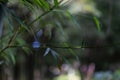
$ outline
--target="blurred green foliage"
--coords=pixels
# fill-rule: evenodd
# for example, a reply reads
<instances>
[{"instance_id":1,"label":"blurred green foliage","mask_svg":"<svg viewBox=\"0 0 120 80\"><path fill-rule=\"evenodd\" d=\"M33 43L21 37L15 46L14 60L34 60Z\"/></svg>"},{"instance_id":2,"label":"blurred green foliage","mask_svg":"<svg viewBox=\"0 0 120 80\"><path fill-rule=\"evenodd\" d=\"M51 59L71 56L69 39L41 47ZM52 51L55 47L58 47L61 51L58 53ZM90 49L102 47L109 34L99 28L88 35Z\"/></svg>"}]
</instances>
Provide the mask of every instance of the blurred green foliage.
<instances>
[{"instance_id":1,"label":"blurred green foliage","mask_svg":"<svg viewBox=\"0 0 120 80\"><path fill-rule=\"evenodd\" d=\"M15 63L15 56L16 56L21 53L23 53L25 52L34 54L35 53L33 48L32 48L31 44L36 38L36 34L39 29L43 29L44 33L43 34L43 39L40 39L40 43L43 45L39 47L44 49L50 47L51 52L53 57L56 58L61 58L61 60L63 56L61 55L58 56L58 53L55 51L57 47L60 48L68 47L69 49L69 46L65 41L67 39L63 39L64 41L63 42L59 42L59 40L62 41L61 37L66 38L61 34L66 34L63 32L65 32L63 28L67 25L69 24L72 25L80 27L76 20L67 10L62 7L59 6L59 4L63 1L58 2L57 0L54 0L54 3L52 4L47 1L43 0L35 0L33 1L23 0L21 1L17 1L14 3L11 1L8 2L8 5L3 7L4 11L4 31L2 36L0 40L1 46L0 46L1 48L0 53L2 54L1 56L5 62L6 63L8 64L11 60L14 65ZM70 48L68 53L73 53L71 54L77 57L76 52L75 52L71 49ZM40 53L44 54L45 50ZM19 10L23 10L21 12L20 14ZM17 51L21 51L18 53L17 55ZM17 3L18 5L16 6L15 4ZM63 18L65 19L63 22ZM69 23L69 21L71 22L73 23ZM66 24L67 21L68 24ZM60 45L61 47L58 46ZM66 43L64 44L64 42ZM57 46L56 44L57 42ZM63 54L65 54L64 52ZM26 34L28 35L25 35ZM56 34L58 35L55 35Z\"/></svg>"},{"instance_id":2,"label":"blurred green foliage","mask_svg":"<svg viewBox=\"0 0 120 80\"><path fill-rule=\"evenodd\" d=\"M4 14L4 27L2 36L0 39L0 53L1 63L5 62L3 63L10 65L15 65L15 64L19 58L20 54L27 62L28 57L26 56L32 56L34 64L31 65L37 64L38 67L46 63L46 65L56 65L60 66L61 64L65 62L69 62L69 63L75 60L77 60L87 64L92 62L96 64L96 70L104 69L103 70L109 69L109 64L116 62L119 62L119 57L117 56L120 56L119 51L120 53L119 46L120 45L119 38L120 33L119 30L119 18L119 11L120 13L119 4L120 4L119 0L115 2L111 0L112 1L96 0L74 0L77 2L71 1L73 2L67 2L70 4L62 4L62 1L56 0L48 1L50 0L20 0L22 1L16 0L9 0L7 6L3 6ZM36 40L39 44L37 49L33 49L32 43ZM43 30L42 36L38 37L37 36L37 32L41 31L39 30ZM73 11L73 7L75 8ZM80 9L80 11L77 10Z\"/></svg>"}]
</instances>

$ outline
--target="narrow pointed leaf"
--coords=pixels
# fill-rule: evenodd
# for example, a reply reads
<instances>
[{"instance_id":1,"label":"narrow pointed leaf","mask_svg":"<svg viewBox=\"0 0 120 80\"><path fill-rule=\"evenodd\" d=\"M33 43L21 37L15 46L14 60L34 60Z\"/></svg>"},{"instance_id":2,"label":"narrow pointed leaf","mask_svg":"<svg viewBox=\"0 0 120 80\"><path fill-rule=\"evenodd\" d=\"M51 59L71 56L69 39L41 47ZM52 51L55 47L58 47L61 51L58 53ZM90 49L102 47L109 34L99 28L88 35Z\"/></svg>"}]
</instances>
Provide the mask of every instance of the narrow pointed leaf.
<instances>
[{"instance_id":1,"label":"narrow pointed leaf","mask_svg":"<svg viewBox=\"0 0 120 80\"><path fill-rule=\"evenodd\" d=\"M49 53L51 49L49 48L48 47L45 51L45 52L43 56L45 56Z\"/></svg>"},{"instance_id":2,"label":"narrow pointed leaf","mask_svg":"<svg viewBox=\"0 0 120 80\"><path fill-rule=\"evenodd\" d=\"M10 19L11 16L9 12L9 10L6 6L2 6L5 18L6 18L9 24L11 30L12 28L13 30L13 23L11 17Z\"/></svg>"},{"instance_id":3,"label":"narrow pointed leaf","mask_svg":"<svg viewBox=\"0 0 120 80\"><path fill-rule=\"evenodd\" d=\"M57 10L59 9L55 9L52 11L60 13L61 16L61 12L63 14L71 20L72 20L73 24L75 24L76 27L78 27L78 29L81 29L81 27L78 21L77 20L69 11L65 10L59 10L61 9Z\"/></svg>"},{"instance_id":4,"label":"narrow pointed leaf","mask_svg":"<svg viewBox=\"0 0 120 80\"><path fill-rule=\"evenodd\" d=\"M13 11L10 11L13 16L18 22L21 26L23 28L29 32L31 32L29 29L21 20Z\"/></svg>"},{"instance_id":5,"label":"narrow pointed leaf","mask_svg":"<svg viewBox=\"0 0 120 80\"><path fill-rule=\"evenodd\" d=\"M97 27L98 31L101 31L101 29L99 21L97 18L97 17L94 16L93 18Z\"/></svg>"},{"instance_id":6,"label":"narrow pointed leaf","mask_svg":"<svg viewBox=\"0 0 120 80\"><path fill-rule=\"evenodd\" d=\"M60 5L59 4L58 0L54 0L54 5L56 6Z\"/></svg>"},{"instance_id":7,"label":"narrow pointed leaf","mask_svg":"<svg viewBox=\"0 0 120 80\"><path fill-rule=\"evenodd\" d=\"M61 24L59 23L61 22L55 21L56 25L58 26L59 30L64 37L65 33Z\"/></svg>"},{"instance_id":8,"label":"narrow pointed leaf","mask_svg":"<svg viewBox=\"0 0 120 80\"><path fill-rule=\"evenodd\" d=\"M11 54L10 57L13 64L15 64L16 63L15 56Z\"/></svg>"},{"instance_id":9,"label":"narrow pointed leaf","mask_svg":"<svg viewBox=\"0 0 120 80\"><path fill-rule=\"evenodd\" d=\"M34 6L31 2L24 0L25 1L22 0L21 3L26 6L27 6L27 8L31 10L32 11L33 11L35 7Z\"/></svg>"},{"instance_id":10,"label":"narrow pointed leaf","mask_svg":"<svg viewBox=\"0 0 120 80\"><path fill-rule=\"evenodd\" d=\"M68 49L71 54L76 57L77 56L74 50L70 48ZM67 43L64 43L65 48L66 47L70 47L69 46Z\"/></svg>"},{"instance_id":11,"label":"narrow pointed leaf","mask_svg":"<svg viewBox=\"0 0 120 80\"><path fill-rule=\"evenodd\" d=\"M58 56L58 53L55 51L51 49L51 53L56 60Z\"/></svg>"},{"instance_id":12,"label":"narrow pointed leaf","mask_svg":"<svg viewBox=\"0 0 120 80\"><path fill-rule=\"evenodd\" d=\"M26 47L22 47L23 51L24 51L28 54L32 53L32 50L30 48Z\"/></svg>"},{"instance_id":13,"label":"narrow pointed leaf","mask_svg":"<svg viewBox=\"0 0 120 80\"><path fill-rule=\"evenodd\" d=\"M9 58L14 65L16 63L14 51L13 51L10 49L8 49L7 52L7 56L9 56Z\"/></svg>"},{"instance_id":14,"label":"narrow pointed leaf","mask_svg":"<svg viewBox=\"0 0 120 80\"><path fill-rule=\"evenodd\" d=\"M48 11L50 8L48 4L47 1L43 0L40 0L41 3L43 7L45 7Z\"/></svg>"}]
</instances>

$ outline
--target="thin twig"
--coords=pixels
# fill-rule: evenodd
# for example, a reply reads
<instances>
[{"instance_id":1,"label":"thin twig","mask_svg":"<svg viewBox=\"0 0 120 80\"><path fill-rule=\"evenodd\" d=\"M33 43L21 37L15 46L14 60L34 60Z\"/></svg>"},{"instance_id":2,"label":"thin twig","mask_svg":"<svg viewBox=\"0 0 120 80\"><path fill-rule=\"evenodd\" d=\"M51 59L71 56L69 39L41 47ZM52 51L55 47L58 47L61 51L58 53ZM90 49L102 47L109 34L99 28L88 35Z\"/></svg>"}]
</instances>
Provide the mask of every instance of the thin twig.
<instances>
[{"instance_id":1,"label":"thin twig","mask_svg":"<svg viewBox=\"0 0 120 80\"><path fill-rule=\"evenodd\" d=\"M56 8L58 7L55 5L51 8L51 9L43 13L34 20L28 24L28 28L30 26L37 21L52 11ZM63 0L62 0L58 3L60 4Z\"/></svg>"},{"instance_id":2,"label":"thin twig","mask_svg":"<svg viewBox=\"0 0 120 80\"><path fill-rule=\"evenodd\" d=\"M4 52L6 49L11 48L17 48L20 47L18 48L26 47L28 46L23 46L13 45L9 45L5 47L0 51L0 54Z\"/></svg>"},{"instance_id":3,"label":"thin twig","mask_svg":"<svg viewBox=\"0 0 120 80\"><path fill-rule=\"evenodd\" d=\"M19 26L16 31L10 39L8 43L8 46L11 45L11 44L14 40L19 32L20 28Z\"/></svg>"},{"instance_id":4,"label":"thin twig","mask_svg":"<svg viewBox=\"0 0 120 80\"><path fill-rule=\"evenodd\" d=\"M3 48L0 52L1 53L5 51L7 49L13 46L10 46L11 44L14 40L18 34L20 29L20 27L18 27L18 28L11 38L10 39L7 46ZM54 11L52 10L56 8L55 4L51 9L45 12L38 17L29 24L28 23L28 27L32 30L30 27L30 26L41 18L46 15L52 11ZM60 4L63 0L58 3ZM34 33L33 32L33 34L34 34ZM15 46L14 45L14 47L15 47Z\"/></svg>"},{"instance_id":5,"label":"thin twig","mask_svg":"<svg viewBox=\"0 0 120 80\"><path fill-rule=\"evenodd\" d=\"M7 43L6 47L3 48L0 52L1 53L5 51L7 49L11 47L14 47L9 45L11 45L11 44L14 40L19 32L20 28L19 30L20 27L18 27L18 28L14 34L13 35L8 42L8 45Z\"/></svg>"},{"instance_id":6,"label":"thin twig","mask_svg":"<svg viewBox=\"0 0 120 80\"><path fill-rule=\"evenodd\" d=\"M60 46L42 46L39 48L46 48L50 47L51 48L55 48L68 49L76 49L89 48L93 49L96 48L106 48L113 47L120 46L120 43L117 43L113 44L109 44L98 46L88 46L90 45L86 46L66 46L68 47ZM6 49L11 48L16 48L20 47L20 48L24 47L28 47L24 45L23 46L15 45L11 45L4 47L0 52L0 54L6 50Z\"/></svg>"},{"instance_id":7,"label":"thin twig","mask_svg":"<svg viewBox=\"0 0 120 80\"><path fill-rule=\"evenodd\" d=\"M30 26L41 18L46 15L52 11L53 11L53 9L57 6L53 6L50 10L45 12L39 16L29 24L28 23L28 28Z\"/></svg>"}]
</instances>

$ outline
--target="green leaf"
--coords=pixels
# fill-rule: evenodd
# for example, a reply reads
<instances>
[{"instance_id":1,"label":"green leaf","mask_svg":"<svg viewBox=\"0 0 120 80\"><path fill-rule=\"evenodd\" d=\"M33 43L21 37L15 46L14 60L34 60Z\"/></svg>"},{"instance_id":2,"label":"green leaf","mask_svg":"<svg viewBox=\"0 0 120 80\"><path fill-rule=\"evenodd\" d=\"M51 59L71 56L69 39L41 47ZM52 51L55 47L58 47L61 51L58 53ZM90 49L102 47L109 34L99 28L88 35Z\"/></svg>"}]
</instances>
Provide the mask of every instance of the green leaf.
<instances>
[{"instance_id":1,"label":"green leaf","mask_svg":"<svg viewBox=\"0 0 120 80\"><path fill-rule=\"evenodd\" d=\"M22 0L21 3L26 6L27 6L27 8L31 10L32 11L33 11L35 7L31 2L24 0Z\"/></svg>"},{"instance_id":2,"label":"green leaf","mask_svg":"<svg viewBox=\"0 0 120 80\"><path fill-rule=\"evenodd\" d=\"M54 5L56 6L60 5L59 4L58 0L54 0Z\"/></svg>"},{"instance_id":3,"label":"green leaf","mask_svg":"<svg viewBox=\"0 0 120 80\"><path fill-rule=\"evenodd\" d=\"M59 21L55 21L55 23L58 27L60 29L58 29L64 37L65 35L65 33L61 24Z\"/></svg>"},{"instance_id":4,"label":"green leaf","mask_svg":"<svg viewBox=\"0 0 120 80\"><path fill-rule=\"evenodd\" d=\"M59 56L57 52L51 49L51 53L54 58L57 59L58 55Z\"/></svg>"},{"instance_id":5,"label":"green leaf","mask_svg":"<svg viewBox=\"0 0 120 80\"><path fill-rule=\"evenodd\" d=\"M2 57L7 65L8 65L12 62L14 65L16 63L14 51L13 49L8 49L0 55L2 56Z\"/></svg>"},{"instance_id":6,"label":"green leaf","mask_svg":"<svg viewBox=\"0 0 120 80\"><path fill-rule=\"evenodd\" d=\"M30 33L32 32L29 30L29 29L22 21L13 11L10 11L12 15L17 21L21 26L23 28L26 30Z\"/></svg>"},{"instance_id":7,"label":"green leaf","mask_svg":"<svg viewBox=\"0 0 120 80\"><path fill-rule=\"evenodd\" d=\"M17 41L19 45L26 45L25 39L24 41L22 38L16 38L16 42Z\"/></svg>"},{"instance_id":8,"label":"green leaf","mask_svg":"<svg viewBox=\"0 0 120 80\"><path fill-rule=\"evenodd\" d=\"M7 56L6 53L3 52L1 55L1 57L5 60L7 60Z\"/></svg>"},{"instance_id":9,"label":"green leaf","mask_svg":"<svg viewBox=\"0 0 120 80\"><path fill-rule=\"evenodd\" d=\"M27 45L26 47L27 44L24 39L21 38L21 37L17 37L19 38L16 38L17 43L18 41L18 46L19 44L24 52L29 54L33 52L31 50Z\"/></svg>"},{"instance_id":10,"label":"green leaf","mask_svg":"<svg viewBox=\"0 0 120 80\"><path fill-rule=\"evenodd\" d=\"M71 21L72 19L72 21L75 25L77 27L80 29L80 25L75 17L68 11L66 11L66 15Z\"/></svg>"},{"instance_id":11,"label":"green leaf","mask_svg":"<svg viewBox=\"0 0 120 80\"><path fill-rule=\"evenodd\" d=\"M93 18L96 24L98 31L101 31L101 28L99 20L98 21L97 17L94 16Z\"/></svg>"},{"instance_id":12,"label":"green leaf","mask_svg":"<svg viewBox=\"0 0 120 80\"><path fill-rule=\"evenodd\" d=\"M48 11L50 9L49 4L48 5L47 1L43 0L40 0L40 1L44 8L45 7Z\"/></svg>"},{"instance_id":13,"label":"green leaf","mask_svg":"<svg viewBox=\"0 0 120 80\"><path fill-rule=\"evenodd\" d=\"M49 48L48 47L45 51L45 52L43 56L45 56L49 53L51 49Z\"/></svg>"},{"instance_id":14,"label":"green leaf","mask_svg":"<svg viewBox=\"0 0 120 80\"><path fill-rule=\"evenodd\" d=\"M9 12L9 9L7 7L2 5L3 10L6 21L7 20L11 30L12 28L13 30L13 24L12 20L10 16L11 16Z\"/></svg>"},{"instance_id":15,"label":"green leaf","mask_svg":"<svg viewBox=\"0 0 120 80\"><path fill-rule=\"evenodd\" d=\"M10 58L13 64L17 63L16 62L15 57L14 55L10 55Z\"/></svg>"},{"instance_id":16,"label":"green leaf","mask_svg":"<svg viewBox=\"0 0 120 80\"><path fill-rule=\"evenodd\" d=\"M81 28L80 25L77 20L69 11L65 10L59 10L61 9L57 10L59 9L55 9L52 11L60 13L61 16L61 13L72 21L75 26L78 27L79 30Z\"/></svg>"},{"instance_id":17,"label":"green leaf","mask_svg":"<svg viewBox=\"0 0 120 80\"><path fill-rule=\"evenodd\" d=\"M15 64L16 63L15 56L12 50L10 48L8 51L9 53L8 54L13 64Z\"/></svg>"},{"instance_id":18,"label":"green leaf","mask_svg":"<svg viewBox=\"0 0 120 80\"><path fill-rule=\"evenodd\" d=\"M41 2L39 0L35 0L35 3L39 5L40 6L42 6Z\"/></svg>"},{"instance_id":19,"label":"green leaf","mask_svg":"<svg viewBox=\"0 0 120 80\"><path fill-rule=\"evenodd\" d=\"M26 47L22 47L22 50L26 52L28 54L32 53L32 50L30 48Z\"/></svg>"},{"instance_id":20,"label":"green leaf","mask_svg":"<svg viewBox=\"0 0 120 80\"><path fill-rule=\"evenodd\" d=\"M77 55L73 49L70 48L68 49L71 54L76 57ZM66 47L68 47L70 46L66 43L64 43L65 48Z\"/></svg>"},{"instance_id":21,"label":"green leaf","mask_svg":"<svg viewBox=\"0 0 120 80\"><path fill-rule=\"evenodd\" d=\"M46 2L48 1L42 0L34 0L34 3L43 9L48 10L50 9L50 7L48 3Z\"/></svg>"}]
</instances>

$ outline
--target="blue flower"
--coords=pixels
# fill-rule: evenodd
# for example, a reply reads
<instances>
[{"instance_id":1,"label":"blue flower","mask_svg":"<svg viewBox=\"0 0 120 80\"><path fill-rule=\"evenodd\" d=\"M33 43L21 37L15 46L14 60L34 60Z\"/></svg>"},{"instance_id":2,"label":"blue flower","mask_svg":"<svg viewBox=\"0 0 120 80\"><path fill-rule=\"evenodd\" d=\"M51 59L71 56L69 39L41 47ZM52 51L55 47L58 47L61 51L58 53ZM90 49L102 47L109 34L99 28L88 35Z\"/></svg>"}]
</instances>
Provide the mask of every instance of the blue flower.
<instances>
[{"instance_id":1,"label":"blue flower","mask_svg":"<svg viewBox=\"0 0 120 80\"><path fill-rule=\"evenodd\" d=\"M35 40L32 44L32 47L36 49L39 48L40 48L41 44L39 39L39 37L40 39L43 34L43 30L41 28L36 34Z\"/></svg>"},{"instance_id":2,"label":"blue flower","mask_svg":"<svg viewBox=\"0 0 120 80\"><path fill-rule=\"evenodd\" d=\"M32 47L35 48L40 48L41 44L38 40L36 40L32 43Z\"/></svg>"}]
</instances>

